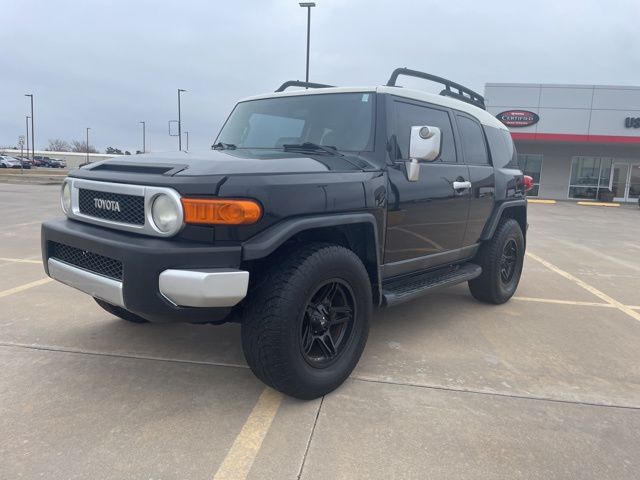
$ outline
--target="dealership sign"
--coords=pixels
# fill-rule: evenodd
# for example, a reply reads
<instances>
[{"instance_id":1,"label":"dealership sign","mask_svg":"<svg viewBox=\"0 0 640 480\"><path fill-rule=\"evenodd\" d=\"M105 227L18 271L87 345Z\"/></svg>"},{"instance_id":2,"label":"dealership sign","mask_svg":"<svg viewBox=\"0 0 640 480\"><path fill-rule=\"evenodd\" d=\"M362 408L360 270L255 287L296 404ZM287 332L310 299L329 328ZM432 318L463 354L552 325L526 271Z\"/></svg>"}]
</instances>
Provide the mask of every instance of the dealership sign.
<instances>
[{"instance_id":1,"label":"dealership sign","mask_svg":"<svg viewBox=\"0 0 640 480\"><path fill-rule=\"evenodd\" d=\"M537 114L530 111L522 110L508 110L510 111L505 111L498 114L496 116L503 124L509 127L525 127L533 125L539 121L539 117Z\"/></svg>"}]
</instances>

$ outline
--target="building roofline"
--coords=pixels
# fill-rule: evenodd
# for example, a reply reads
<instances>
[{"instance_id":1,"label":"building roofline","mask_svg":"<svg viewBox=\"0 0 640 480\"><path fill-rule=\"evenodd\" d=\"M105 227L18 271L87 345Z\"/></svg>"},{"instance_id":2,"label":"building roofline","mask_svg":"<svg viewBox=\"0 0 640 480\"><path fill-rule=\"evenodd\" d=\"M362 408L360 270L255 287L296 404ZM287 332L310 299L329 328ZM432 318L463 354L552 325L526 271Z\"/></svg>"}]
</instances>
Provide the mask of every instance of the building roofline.
<instances>
[{"instance_id":1,"label":"building roofline","mask_svg":"<svg viewBox=\"0 0 640 480\"><path fill-rule=\"evenodd\" d=\"M488 87L523 87L546 88L570 88L593 89L607 89L630 90L640 90L640 86L624 85L604 85L582 84L565 84L543 83L503 83L489 82L485 84L485 89Z\"/></svg>"}]
</instances>

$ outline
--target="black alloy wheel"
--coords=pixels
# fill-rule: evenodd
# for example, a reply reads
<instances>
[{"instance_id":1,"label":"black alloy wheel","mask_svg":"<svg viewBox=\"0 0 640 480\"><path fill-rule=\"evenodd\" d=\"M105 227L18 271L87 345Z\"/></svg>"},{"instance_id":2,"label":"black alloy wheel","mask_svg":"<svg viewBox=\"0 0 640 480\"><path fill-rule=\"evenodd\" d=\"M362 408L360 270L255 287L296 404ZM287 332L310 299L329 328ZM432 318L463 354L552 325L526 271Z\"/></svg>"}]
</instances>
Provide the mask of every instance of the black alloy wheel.
<instances>
[{"instance_id":1,"label":"black alloy wheel","mask_svg":"<svg viewBox=\"0 0 640 480\"><path fill-rule=\"evenodd\" d=\"M303 356L310 365L317 368L324 368L334 362L344 351L350 337L356 306L351 289L345 282L339 279L332 279L319 287L309 300L303 314L300 332L300 344Z\"/></svg>"},{"instance_id":2,"label":"black alloy wheel","mask_svg":"<svg viewBox=\"0 0 640 480\"><path fill-rule=\"evenodd\" d=\"M510 238L504 246L500 261L500 271L501 279L504 284L508 284L512 280L517 267L518 255L518 248L515 239Z\"/></svg>"},{"instance_id":3,"label":"black alloy wheel","mask_svg":"<svg viewBox=\"0 0 640 480\"><path fill-rule=\"evenodd\" d=\"M291 248L268 260L268 266L262 273L253 275L256 283L250 285L242 317L242 345L246 360L254 374L268 385L284 393L300 399L313 399L329 393L345 381L356 365L363 351L367 339L373 303L370 277L361 259L352 251L342 246L318 242Z\"/></svg>"},{"instance_id":4,"label":"black alloy wheel","mask_svg":"<svg viewBox=\"0 0 640 480\"><path fill-rule=\"evenodd\" d=\"M482 243L474 262L482 268L482 274L469 282L469 289L474 298L487 303L498 304L504 303L510 299L517 289L522 271L525 251L525 239L519 223L514 218L503 218L499 223L491 239Z\"/></svg>"}]
</instances>

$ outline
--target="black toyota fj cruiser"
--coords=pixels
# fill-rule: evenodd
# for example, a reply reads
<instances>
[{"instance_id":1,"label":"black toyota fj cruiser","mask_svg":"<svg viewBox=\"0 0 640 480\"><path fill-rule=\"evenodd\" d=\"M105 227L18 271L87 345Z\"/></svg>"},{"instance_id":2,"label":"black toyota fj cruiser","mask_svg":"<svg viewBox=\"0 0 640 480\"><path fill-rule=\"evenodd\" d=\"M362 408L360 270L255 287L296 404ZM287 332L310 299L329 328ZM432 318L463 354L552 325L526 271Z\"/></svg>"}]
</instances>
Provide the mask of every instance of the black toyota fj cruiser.
<instances>
[{"instance_id":1,"label":"black toyota fj cruiser","mask_svg":"<svg viewBox=\"0 0 640 480\"><path fill-rule=\"evenodd\" d=\"M61 190L61 204L67 218L42 224L42 250L45 269L52 278L92 295L102 308L127 321L215 323L241 322L243 351L253 372L268 385L293 396L310 400L338 387L354 368L365 346L373 306L388 307L456 283L467 282L475 299L496 304L505 302L515 293L522 270L527 224L526 191L531 182L517 167L516 153L508 130L484 109L484 99L472 90L438 76L397 68L385 87L343 88L300 82L286 82L276 92L240 101L229 116L210 151L199 153L174 152L98 162L70 173ZM395 86L398 75L410 75L445 85L440 96ZM284 91L291 86L308 87L303 90Z\"/></svg>"}]
</instances>

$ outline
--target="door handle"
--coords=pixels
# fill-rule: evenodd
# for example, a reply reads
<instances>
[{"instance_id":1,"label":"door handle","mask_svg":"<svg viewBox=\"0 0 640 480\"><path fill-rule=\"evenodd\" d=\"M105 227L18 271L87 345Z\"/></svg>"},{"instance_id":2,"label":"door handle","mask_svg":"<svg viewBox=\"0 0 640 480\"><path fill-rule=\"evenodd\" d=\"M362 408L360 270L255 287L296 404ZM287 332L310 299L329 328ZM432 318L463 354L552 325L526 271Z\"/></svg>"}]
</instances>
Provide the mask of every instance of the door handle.
<instances>
[{"instance_id":1,"label":"door handle","mask_svg":"<svg viewBox=\"0 0 640 480\"><path fill-rule=\"evenodd\" d=\"M454 181L452 184L454 190L457 190L470 189L472 185L470 181Z\"/></svg>"}]
</instances>

